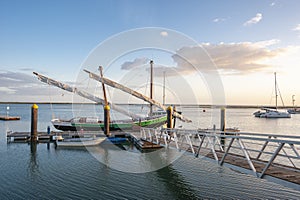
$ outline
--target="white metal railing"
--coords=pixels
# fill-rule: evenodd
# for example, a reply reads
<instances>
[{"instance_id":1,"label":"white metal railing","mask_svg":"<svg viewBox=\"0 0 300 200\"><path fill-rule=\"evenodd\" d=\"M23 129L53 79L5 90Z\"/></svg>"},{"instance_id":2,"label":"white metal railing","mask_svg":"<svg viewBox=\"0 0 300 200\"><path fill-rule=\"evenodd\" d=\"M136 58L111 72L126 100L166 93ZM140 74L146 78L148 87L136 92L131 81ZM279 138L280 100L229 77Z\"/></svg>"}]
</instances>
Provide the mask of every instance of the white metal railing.
<instances>
[{"instance_id":1,"label":"white metal railing","mask_svg":"<svg viewBox=\"0 0 300 200\"><path fill-rule=\"evenodd\" d=\"M250 168L255 176L262 178L271 165L280 164L300 171L300 136L280 135L272 134L237 132L224 132L216 130L184 129L166 129L142 128L140 132L142 138L150 141L164 145L166 148L170 146L176 147L179 150L190 150L197 158L201 152L206 153L211 153L218 164L223 165L226 157L230 154L235 154L241 156L246 159ZM259 162L264 164L263 169L258 172L253 162Z\"/></svg>"}]
</instances>

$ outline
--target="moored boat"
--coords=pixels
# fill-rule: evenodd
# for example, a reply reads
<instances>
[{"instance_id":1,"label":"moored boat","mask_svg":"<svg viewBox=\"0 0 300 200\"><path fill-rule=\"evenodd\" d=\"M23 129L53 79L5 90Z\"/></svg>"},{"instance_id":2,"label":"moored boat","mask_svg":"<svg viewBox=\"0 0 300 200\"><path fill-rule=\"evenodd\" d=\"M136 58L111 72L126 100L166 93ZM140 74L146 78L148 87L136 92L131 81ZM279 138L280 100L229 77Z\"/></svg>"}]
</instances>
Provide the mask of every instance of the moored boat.
<instances>
[{"instance_id":1,"label":"moored boat","mask_svg":"<svg viewBox=\"0 0 300 200\"><path fill-rule=\"evenodd\" d=\"M300 114L300 108L297 108L295 105L295 98L294 100L295 95L292 95L292 100L293 108L288 109L287 112L291 114Z\"/></svg>"},{"instance_id":2,"label":"moored boat","mask_svg":"<svg viewBox=\"0 0 300 200\"><path fill-rule=\"evenodd\" d=\"M255 117L264 118L291 118L291 114L289 112L285 111L281 111L277 110L277 104L278 90L277 85L276 72L274 73L275 79L275 97L276 99L275 104L275 108L263 108L259 111L254 112L253 114Z\"/></svg>"},{"instance_id":3,"label":"moored boat","mask_svg":"<svg viewBox=\"0 0 300 200\"><path fill-rule=\"evenodd\" d=\"M281 111L268 109L264 112L259 113L259 117L262 118L291 118L291 117L290 113L289 113L285 111Z\"/></svg>"},{"instance_id":4,"label":"moored boat","mask_svg":"<svg viewBox=\"0 0 300 200\"><path fill-rule=\"evenodd\" d=\"M106 138L107 137L88 137L86 138L77 138L65 139L62 141L57 141L56 144L57 147L81 147L94 146L98 145L103 142Z\"/></svg>"},{"instance_id":5,"label":"moored boat","mask_svg":"<svg viewBox=\"0 0 300 200\"><path fill-rule=\"evenodd\" d=\"M76 117L69 120L55 119L51 120L52 123L55 128L59 130L66 131L78 131L82 130L87 131L97 131L104 130L104 122L95 117ZM141 127L158 127L166 123L167 117L166 115L162 113L162 114L147 117L132 119L131 121L130 119L126 120L114 120L110 121L110 130L112 131L125 130L130 130L138 126Z\"/></svg>"}]
</instances>

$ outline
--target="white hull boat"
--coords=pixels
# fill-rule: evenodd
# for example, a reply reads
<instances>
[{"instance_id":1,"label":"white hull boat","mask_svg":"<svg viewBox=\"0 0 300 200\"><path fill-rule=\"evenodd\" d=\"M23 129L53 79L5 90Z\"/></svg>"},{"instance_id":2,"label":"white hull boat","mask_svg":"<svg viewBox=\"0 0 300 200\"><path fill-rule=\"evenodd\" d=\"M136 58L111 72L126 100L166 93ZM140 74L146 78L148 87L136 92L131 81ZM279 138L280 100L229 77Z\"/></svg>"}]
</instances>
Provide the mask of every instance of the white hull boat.
<instances>
[{"instance_id":1,"label":"white hull boat","mask_svg":"<svg viewBox=\"0 0 300 200\"><path fill-rule=\"evenodd\" d=\"M275 107L274 109L268 108L263 108L259 111L254 112L253 114L255 117L264 118L291 118L291 114L289 112L285 111L281 111L277 110L277 97L278 97L277 93L278 89L277 86L276 73L274 73L275 77L275 94L276 100ZM280 95L280 92L279 93ZM281 99L282 101L282 98ZM283 101L282 102L283 104Z\"/></svg>"},{"instance_id":2,"label":"white hull boat","mask_svg":"<svg viewBox=\"0 0 300 200\"><path fill-rule=\"evenodd\" d=\"M262 118L291 118L291 117L290 113L284 111L272 110L268 110L265 112L260 113L259 117Z\"/></svg>"},{"instance_id":3,"label":"white hull boat","mask_svg":"<svg viewBox=\"0 0 300 200\"><path fill-rule=\"evenodd\" d=\"M106 137L99 137L93 138L95 137L90 137L88 138L76 138L66 139L62 141L57 141L56 144L57 147L81 147L94 146L98 145L104 141L105 139L106 141Z\"/></svg>"}]
</instances>

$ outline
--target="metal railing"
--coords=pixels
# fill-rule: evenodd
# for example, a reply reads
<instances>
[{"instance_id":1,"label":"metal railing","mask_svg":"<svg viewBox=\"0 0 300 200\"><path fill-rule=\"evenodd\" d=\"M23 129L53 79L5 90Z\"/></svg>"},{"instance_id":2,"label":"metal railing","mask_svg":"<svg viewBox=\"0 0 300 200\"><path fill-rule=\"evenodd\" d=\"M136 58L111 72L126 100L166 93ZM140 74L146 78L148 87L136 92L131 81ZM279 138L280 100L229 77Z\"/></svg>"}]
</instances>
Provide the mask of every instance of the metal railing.
<instances>
[{"instance_id":1,"label":"metal railing","mask_svg":"<svg viewBox=\"0 0 300 200\"><path fill-rule=\"evenodd\" d=\"M256 133L236 132L224 132L215 130L185 129L164 129L142 128L140 132L140 137L149 141L163 145L167 148L171 146L176 148L179 150L186 150L192 152L195 156L212 154L213 157L219 165L223 165L226 158L230 155L236 155L246 160L254 175L260 178L264 176L271 165L275 165L288 168L292 168L294 170L300 171L300 136ZM263 168L258 170L254 163L258 163L263 164Z\"/></svg>"}]
</instances>

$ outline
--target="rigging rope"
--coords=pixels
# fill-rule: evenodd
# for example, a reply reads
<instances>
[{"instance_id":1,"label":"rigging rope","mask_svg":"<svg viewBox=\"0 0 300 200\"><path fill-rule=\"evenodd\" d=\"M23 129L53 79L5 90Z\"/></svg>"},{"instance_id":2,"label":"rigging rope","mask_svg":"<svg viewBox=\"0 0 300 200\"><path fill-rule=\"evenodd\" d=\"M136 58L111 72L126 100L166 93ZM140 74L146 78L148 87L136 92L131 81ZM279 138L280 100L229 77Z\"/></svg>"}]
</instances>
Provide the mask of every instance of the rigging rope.
<instances>
[{"instance_id":1,"label":"rigging rope","mask_svg":"<svg viewBox=\"0 0 300 200\"><path fill-rule=\"evenodd\" d=\"M280 92L278 83L277 82L277 87L279 94L283 107L284 107L284 103L282 97L281 92Z\"/></svg>"}]
</instances>

